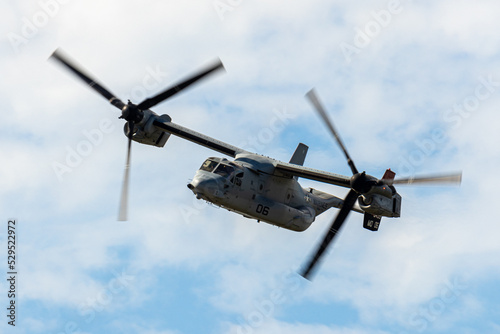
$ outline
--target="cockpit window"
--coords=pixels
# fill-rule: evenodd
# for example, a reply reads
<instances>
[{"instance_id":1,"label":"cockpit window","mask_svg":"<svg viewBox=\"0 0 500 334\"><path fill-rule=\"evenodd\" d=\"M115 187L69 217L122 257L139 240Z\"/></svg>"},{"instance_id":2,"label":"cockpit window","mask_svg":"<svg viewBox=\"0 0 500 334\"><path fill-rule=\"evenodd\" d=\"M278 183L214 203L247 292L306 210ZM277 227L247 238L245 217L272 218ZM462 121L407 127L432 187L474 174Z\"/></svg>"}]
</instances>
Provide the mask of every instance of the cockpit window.
<instances>
[{"instance_id":1,"label":"cockpit window","mask_svg":"<svg viewBox=\"0 0 500 334\"><path fill-rule=\"evenodd\" d=\"M217 165L219 163L216 161L212 161L214 160L207 159L202 165L200 168L200 170L209 171L207 172L212 172Z\"/></svg>"},{"instance_id":2,"label":"cockpit window","mask_svg":"<svg viewBox=\"0 0 500 334\"><path fill-rule=\"evenodd\" d=\"M218 174L224 177L228 177L230 175L234 172L234 168L228 165L223 164L221 163L214 171L214 173Z\"/></svg>"}]
</instances>

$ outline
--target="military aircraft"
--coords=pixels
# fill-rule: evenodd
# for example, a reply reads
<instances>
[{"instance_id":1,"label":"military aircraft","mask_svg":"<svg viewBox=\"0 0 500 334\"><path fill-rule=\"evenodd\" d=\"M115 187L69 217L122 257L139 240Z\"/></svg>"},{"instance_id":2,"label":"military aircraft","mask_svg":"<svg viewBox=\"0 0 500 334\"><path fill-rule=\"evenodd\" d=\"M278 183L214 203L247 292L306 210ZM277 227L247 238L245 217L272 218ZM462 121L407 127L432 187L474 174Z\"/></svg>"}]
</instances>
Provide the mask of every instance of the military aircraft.
<instances>
[{"instance_id":1,"label":"military aircraft","mask_svg":"<svg viewBox=\"0 0 500 334\"><path fill-rule=\"evenodd\" d=\"M250 218L294 231L305 231L319 215L332 207L340 209L323 239L300 274L307 279L311 278L323 254L338 232L351 211L356 211L364 215L363 227L372 231L377 231L382 217L400 217L401 209L401 197L395 189L394 184L453 183L461 183L461 173L417 178L395 179L395 173L388 168L381 179L359 172L313 89L306 95L342 150L353 175L344 176L303 166L309 148L300 142L288 163L253 153L202 134L172 122L171 117L165 114L160 116L149 109L172 97L202 79L215 72L224 69L220 60L158 94L137 104L130 102L124 103L102 85L92 78L62 51L58 49L50 56L71 71L122 112L120 118L126 120L124 131L128 139L127 156L118 219L122 221L127 219L127 211L131 145L133 141L162 148L172 134L233 158L210 157L204 161L192 180L187 186L197 198L205 200L218 206ZM348 188L347 196L343 199L313 188L302 188L298 181L299 177Z\"/></svg>"}]
</instances>

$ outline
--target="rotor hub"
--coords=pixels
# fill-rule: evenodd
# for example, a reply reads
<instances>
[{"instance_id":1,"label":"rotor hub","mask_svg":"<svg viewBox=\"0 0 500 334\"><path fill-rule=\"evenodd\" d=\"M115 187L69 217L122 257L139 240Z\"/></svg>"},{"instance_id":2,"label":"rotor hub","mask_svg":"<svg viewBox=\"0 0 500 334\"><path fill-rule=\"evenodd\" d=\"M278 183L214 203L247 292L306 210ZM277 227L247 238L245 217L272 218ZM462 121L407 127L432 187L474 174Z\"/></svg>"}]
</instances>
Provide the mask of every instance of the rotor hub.
<instances>
[{"instance_id":1,"label":"rotor hub","mask_svg":"<svg viewBox=\"0 0 500 334\"><path fill-rule=\"evenodd\" d=\"M368 175L364 172L355 174L351 177L350 184L351 188L355 191L360 194L364 194L369 192L376 183L377 179L369 175Z\"/></svg>"},{"instance_id":2,"label":"rotor hub","mask_svg":"<svg viewBox=\"0 0 500 334\"><path fill-rule=\"evenodd\" d=\"M137 105L134 104L129 101L128 100L128 104L123 107L122 110L122 115L118 118L124 119L128 121L136 124L140 122L143 119L144 115L143 111L138 108Z\"/></svg>"}]
</instances>

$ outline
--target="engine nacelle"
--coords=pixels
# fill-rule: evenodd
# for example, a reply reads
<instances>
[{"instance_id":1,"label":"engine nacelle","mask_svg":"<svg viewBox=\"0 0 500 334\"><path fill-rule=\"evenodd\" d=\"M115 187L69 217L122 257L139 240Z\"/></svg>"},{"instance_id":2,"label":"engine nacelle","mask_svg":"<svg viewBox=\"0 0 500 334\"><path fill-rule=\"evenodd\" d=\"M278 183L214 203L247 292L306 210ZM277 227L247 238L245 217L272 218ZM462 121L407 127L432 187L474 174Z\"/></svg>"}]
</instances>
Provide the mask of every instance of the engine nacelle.
<instances>
[{"instance_id":1,"label":"engine nacelle","mask_svg":"<svg viewBox=\"0 0 500 334\"><path fill-rule=\"evenodd\" d=\"M382 186L378 186L374 187L370 192L359 197L358 203L363 210L368 213L375 216L400 217L401 203L401 196L396 192L394 188L386 185Z\"/></svg>"},{"instance_id":2,"label":"engine nacelle","mask_svg":"<svg viewBox=\"0 0 500 334\"><path fill-rule=\"evenodd\" d=\"M163 122L170 122L171 120L170 116L164 115L159 116L153 112L149 110L145 110L143 120L139 123L134 126L134 133L132 139L137 142L158 147L163 147L167 141L170 136L170 134L155 127L152 123L156 120ZM129 130L129 125L127 121L124 127L124 133L128 138Z\"/></svg>"}]
</instances>

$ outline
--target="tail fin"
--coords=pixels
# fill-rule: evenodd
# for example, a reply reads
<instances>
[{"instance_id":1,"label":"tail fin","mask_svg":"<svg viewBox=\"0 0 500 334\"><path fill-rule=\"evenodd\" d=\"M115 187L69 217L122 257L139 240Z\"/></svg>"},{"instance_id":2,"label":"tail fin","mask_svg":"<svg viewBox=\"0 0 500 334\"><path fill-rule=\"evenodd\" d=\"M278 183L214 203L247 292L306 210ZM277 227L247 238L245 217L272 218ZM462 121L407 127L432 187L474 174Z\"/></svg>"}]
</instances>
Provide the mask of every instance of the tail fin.
<instances>
[{"instance_id":1,"label":"tail fin","mask_svg":"<svg viewBox=\"0 0 500 334\"><path fill-rule=\"evenodd\" d=\"M308 149L308 146L302 143L299 143L294 153L289 162L289 163L302 166L304 163Z\"/></svg>"},{"instance_id":2,"label":"tail fin","mask_svg":"<svg viewBox=\"0 0 500 334\"><path fill-rule=\"evenodd\" d=\"M302 166L304 163L308 149L308 146L302 143L299 143L296 149L289 162L289 163ZM294 180L298 180L298 176L294 176Z\"/></svg>"},{"instance_id":3,"label":"tail fin","mask_svg":"<svg viewBox=\"0 0 500 334\"><path fill-rule=\"evenodd\" d=\"M306 159L307 151L309 148L307 145L300 143L297 147L293 153L291 160L290 158L290 163L296 165L303 166ZM296 180L300 178L297 176L292 177Z\"/></svg>"}]
</instances>

